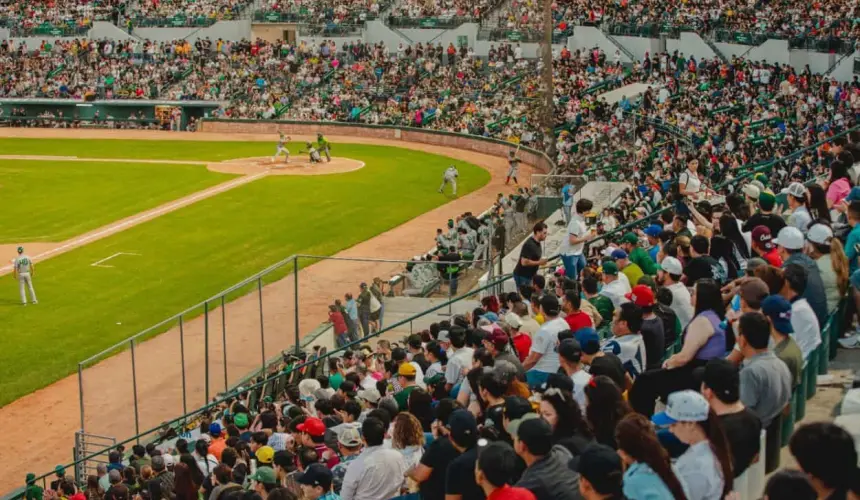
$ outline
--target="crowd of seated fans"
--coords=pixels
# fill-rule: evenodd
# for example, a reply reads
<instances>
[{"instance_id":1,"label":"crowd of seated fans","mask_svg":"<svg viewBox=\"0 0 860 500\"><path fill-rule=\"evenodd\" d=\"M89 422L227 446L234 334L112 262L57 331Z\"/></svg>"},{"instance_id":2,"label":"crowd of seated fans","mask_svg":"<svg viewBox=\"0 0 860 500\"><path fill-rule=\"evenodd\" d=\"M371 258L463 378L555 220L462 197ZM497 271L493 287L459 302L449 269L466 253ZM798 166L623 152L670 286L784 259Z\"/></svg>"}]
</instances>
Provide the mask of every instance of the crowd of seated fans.
<instances>
[{"instance_id":1,"label":"crowd of seated fans","mask_svg":"<svg viewBox=\"0 0 860 500\"><path fill-rule=\"evenodd\" d=\"M261 13L275 13L288 16L294 19L314 24L328 25L333 24L357 24L378 17L381 13L393 3L389 0L351 0L347 2L336 2L328 0L302 0L298 1L286 0L266 0L260 9Z\"/></svg>"},{"instance_id":2,"label":"crowd of seated fans","mask_svg":"<svg viewBox=\"0 0 860 500\"><path fill-rule=\"evenodd\" d=\"M120 2L113 0L65 0L46 2L22 2L7 0L0 3L0 26L8 26L17 34L25 36L41 28L43 35L52 35L50 29L72 30L74 32L91 27L93 21L110 19L115 9Z\"/></svg>"},{"instance_id":3,"label":"crowd of seated fans","mask_svg":"<svg viewBox=\"0 0 860 500\"><path fill-rule=\"evenodd\" d=\"M241 12L252 3L247 0L211 0L190 2L182 0L138 0L136 9L129 13L133 20L145 24L147 20L168 20L179 17L194 20L203 18L211 21L236 19Z\"/></svg>"}]
</instances>

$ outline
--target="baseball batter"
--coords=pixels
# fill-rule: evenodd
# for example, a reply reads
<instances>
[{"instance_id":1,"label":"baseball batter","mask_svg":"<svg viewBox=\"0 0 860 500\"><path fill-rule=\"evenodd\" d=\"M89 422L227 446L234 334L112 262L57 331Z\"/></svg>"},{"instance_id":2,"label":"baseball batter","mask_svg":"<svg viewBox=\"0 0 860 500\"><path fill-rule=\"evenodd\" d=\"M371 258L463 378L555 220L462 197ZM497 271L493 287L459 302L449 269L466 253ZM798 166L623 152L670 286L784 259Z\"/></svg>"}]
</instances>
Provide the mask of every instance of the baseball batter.
<instances>
[{"instance_id":1,"label":"baseball batter","mask_svg":"<svg viewBox=\"0 0 860 500\"><path fill-rule=\"evenodd\" d=\"M13 262L13 269L14 277L19 281L19 288L22 304L26 306L27 302L25 290L25 286L29 287L30 294L33 305L38 303L32 281L34 273L34 264L30 258L24 254L24 247L17 247L18 256Z\"/></svg>"},{"instance_id":2,"label":"baseball batter","mask_svg":"<svg viewBox=\"0 0 860 500\"><path fill-rule=\"evenodd\" d=\"M507 186L512 178L514 182L518 186L517 174L519 166L521 159L517 157L515 151L510 151L508 160L509 164L509 169L505 183Z\"/></svg>"},{"instance_id":3,"label":"baseball batter","mask_svg":"<svg viewBox=\"0 0 860 500\"><path fill-rule=\"evenodd\" d=\"M286 145L291 139L290 137L284 135L283 132L279 132L279 140L278 140L276 152L271 161L273 164L282 153L285 157L285 163L289 162L290 153Z\"/></svg>"},{"instance_id":4,"label":"baseball batter","mask_svg":"<svg viewBox=\"0 0 860 500\"><path fill-rule=\"evenodd\" d=\"M330 144L324 137L322 133L317 133L317 145L320 152L325 155L327 163L331 161L330 152Z\"/></svg>"},{"instance_id":5,"label":"baseball batter","mask_svg":"<svg viewBox=\"0 0 860 500\"><path fill-rule=\"evenodd\" d=\"M457 168L453 164L443 173L443 180L442 184L439 189L439 193L442 193L444 189L447 184L451 184L454 196L456 196L457 192L457 182L458 172Z\"/></svg>"}]
</instances>

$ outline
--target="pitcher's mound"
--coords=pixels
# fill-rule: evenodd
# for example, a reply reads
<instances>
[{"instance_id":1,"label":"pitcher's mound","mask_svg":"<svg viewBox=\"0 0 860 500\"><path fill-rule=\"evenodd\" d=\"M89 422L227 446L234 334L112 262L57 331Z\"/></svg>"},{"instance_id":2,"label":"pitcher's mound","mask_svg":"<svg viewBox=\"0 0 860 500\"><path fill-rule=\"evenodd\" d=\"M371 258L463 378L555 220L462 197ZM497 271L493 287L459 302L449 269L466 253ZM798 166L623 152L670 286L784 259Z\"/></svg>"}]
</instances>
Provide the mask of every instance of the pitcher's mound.
<instances>
[{"instance_id":1,"label":"pitcher's mound","mask_svg":"<svg viewBox=\"0 0 860 500\"><path fill-rule=\"evenodd\" d=\"M271 157L258 157L235 159L217 163L208 164L207 168L211 171L234 174L251 174L267 172L271 175L320 175L337 174L355 171L365 166L364 162L350 158L332 157L330 162L326 162L324 158L321 163L312 163L307 155L291 156L288 163L282 156L273 162Z\"/></svg>"}]
</instances>

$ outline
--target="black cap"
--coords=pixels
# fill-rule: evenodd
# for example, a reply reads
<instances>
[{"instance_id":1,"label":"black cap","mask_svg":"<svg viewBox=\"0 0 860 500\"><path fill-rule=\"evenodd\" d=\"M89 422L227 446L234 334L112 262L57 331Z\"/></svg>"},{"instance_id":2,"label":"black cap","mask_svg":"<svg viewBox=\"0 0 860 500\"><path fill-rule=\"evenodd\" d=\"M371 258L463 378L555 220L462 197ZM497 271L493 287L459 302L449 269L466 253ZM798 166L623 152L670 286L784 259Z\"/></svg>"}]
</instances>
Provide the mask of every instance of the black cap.
<instances>
[{"instance_id":1,"label":"black cap","mask_svg":"<svg viewBox=\"0 0 860 500\"><path fill-rule=\"evenodd\" d=\"M450 416L448 420L447 426L450 432L450 435L455 442L462 443L473 441L477 438L478 431L477 422L473 414L469 410L460 409L454 411Z\"/></svg>"},{"instance_id":2,"label":"black cap","mask_svg":"<svg viewBox=\"0 0 860 500\"><path fill-rule=\"evenodd\" d=\"M554 295L547 294L540 298L540 305L541 309L546 315L553 316L557 316L560 311L560 306L558 300Z\"/></svg>"},{"instance_id":3,"label":"black cap","mask_svg":"<svg viewBox=\"0 0 860 500\"><path fill-rule=\"evenodd\" d=\"M517 430L517 439L523 443L530 452L540 455L544 455L541 451L548 449L551 446L553 430L550 424L545 420L541 418L533 418L524 421L520 424Z\"/></svg>"},{"instance_id":4,"label":"black cap","mask_svg":"<svg viewBox=\"0 0 860 500\"><path fill-rule=\"evenodd\" d=\"M570 464L571 468L579 472L580 476L588 481L598 493L605 495L620 490L623 474L621 459L615 450L603 444L593 443L586 448L580 456L573 459Z\"/></svg>"},{"instance_id":5,"label":"black cap","mask_svg":"<svg viewBox=\"0 0 860 500\"><path fill-rule=\"evenodd\" d=\"M538 388L538 392L544 392L549 389L555 388L568 391L573 393L574 385L572 379L565 374L551 373L543 384Z\"/></svg>"},{"instance_id":6,"label":"black cap","mask_svg":"<svg viewBox=\"0 0 860 500\"><path fill-rule=\"evenodd\" d=\"M533 412L534 411L529 401L521 396L510 396L505 398L504 411L505 416L510 420L512 420L520 418L527 413Z\"/></svg>"},{"instance_id":7,"label":"black cap","mask_svg":"<svg viewBox=\"0 0 860 500\"><path fill-rule=\"evenodd\" d=\"M706 366L694 369L694 378L697 382L702 383L713 392L718 399L725 403L733 403L739 401L739 389L740 383L738 367L731 362L725 359L714 359L707 362Z\"/></svg>"},{"instance_id":8,"label":"black cap","mask_svg":"<svg viewBox=\"0 0 860 500\"><path fill-rule=\"evenodd\" d=\"M392 349L391 354L391 359L394 361L401 361L406 359L407 355L406 351L402 348L399 347L397 348Z\"/></svg>"},{"instance_id":9,"label":"black cap","mask_svg":"<svg viewBox=\"0 0 860 500\"><path fill-rule=\"evenodd\" d=\"M312 464L306 468L304 472L296 475L296 481L300 484L312 486L320 486L325 491L330 490L332 483L333 476L331 470L322 464Z\"/></svg>"},{"instance_id":10,"label":"black cap","mask_svg":"<svg viewBox=\"0 0 860 500\"><path fill-rule=\"evenodd\" d=\"M570 338L572 339L565 339L559 344L558 351L559 356L570 362L576 363L581 361L582 349L579 343L576 339Z\"/></svg>"},{"instance_id":11,"label":"black cap","mask_svg":"<svg viewBox=\"0 0 860 500\"><path fill-rule=\"evenodd\" d=\"M408 337L407 342L410 347L414 349L417 349L422 347L422 339L420 335L416 334L413 334Z\"/></svg>"}]
</instances>

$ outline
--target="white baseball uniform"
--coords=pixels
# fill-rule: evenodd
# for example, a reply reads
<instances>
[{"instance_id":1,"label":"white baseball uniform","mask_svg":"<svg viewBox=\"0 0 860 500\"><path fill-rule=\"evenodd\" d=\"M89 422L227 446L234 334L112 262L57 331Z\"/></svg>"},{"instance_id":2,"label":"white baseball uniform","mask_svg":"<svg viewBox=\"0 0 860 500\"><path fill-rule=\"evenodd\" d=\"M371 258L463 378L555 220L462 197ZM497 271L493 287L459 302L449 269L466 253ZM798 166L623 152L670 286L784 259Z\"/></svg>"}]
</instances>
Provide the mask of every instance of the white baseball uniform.
<instances>
[{"instance_id":1,"label":"white baseball uniform","mask_svg":"<svg viewBox=\"0 0 860 500\"><path fill-rule=\"evenodd\" d=\"M455 166L450 166L445 172L443 176L443 181L439 189L440 194L444 189L447 184L451 184L454 196L457 194L457 184L456 180L458 176L458 172Z\"/></svg>"},{"instance_id":2,"label":"white baseball uniform","mask_svg":"<svg viewBox=\"0 0 860 500\"><path fill-rule=\"evenodd\" d=\"M273 163L281 154L284 154L288 162L290 153L286 146L286 137L282 134L280 134L279 140L277 144L277 149L275 154L272 158Z\"/></svg>"},{"instance_id":3,"label":"white baseball uniform","mask_svg":"<svg viewBox=\"0 0 860 500\"><path fill-rule=\"evenodd\" d=\"M13 266L16 271L19 283L19 288L22 304L27 304L26 293L25 287L29 287L31 297L34 304L38 303L31 277L32 261L26 254L20 254L14 261Z\"/></svg>"}]
</instances>

